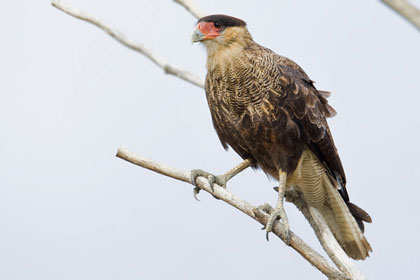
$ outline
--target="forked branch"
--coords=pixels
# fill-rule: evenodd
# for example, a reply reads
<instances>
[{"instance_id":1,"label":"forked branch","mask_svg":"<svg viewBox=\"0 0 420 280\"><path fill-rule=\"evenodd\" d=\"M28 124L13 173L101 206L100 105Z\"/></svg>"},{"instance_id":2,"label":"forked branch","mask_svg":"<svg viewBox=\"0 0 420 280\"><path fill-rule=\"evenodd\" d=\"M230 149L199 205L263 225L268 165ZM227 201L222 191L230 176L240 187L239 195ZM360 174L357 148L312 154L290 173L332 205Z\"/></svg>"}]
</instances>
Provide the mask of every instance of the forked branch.
<instances>
[{"instance_id":1,"label":"forked branch","mask_svg":"<svg viewBox=\"0 0 420 280\"><path fill-rule=\"evenodd\" d=\"M286 198L298 207L310 223L323 247L329 256L339 269L338 270L294 233L290 233L290 239L285 241L285 227L280 223L276 223L273 229L273 233L295 250L330 279L364 279L364 277L347 257L344 252L338 244L325 222L316 210L312 208L308 208L303 200L298 193L290 192L286 194ZM88 22L100 28L119 42L127 47L136 51L142 54L148 58L167 73L174 75L184 80L200 87L204 87L203 80L195 75L172 64L142 44L130 40L123 34L117 30L112 28L98 19L74 8L58 0L51 0L53 6L72 16ZM236 196L225 189L216 185L213 192L210 187L206 178L202 177L198 177L196 181L199 188L212 194L232 206L236 208L265 226L269 218L268 214L259 210L244 200ZM122 148L118 150L117 156L130 162L167 176L192 184L190 172L180 170L160 164L156 162L135 155ZM185 8L194 16L198 18L204 15L196 6L192 0L173 0Z\"/></svg>"},{"instance_id":2,"label":"forked branch","mask_svg":"<svg viewBox=\"0 0 420 280\"><path fill-rule=\"evenodd\" d=\"M239 210L265 226L269 218L268 214L259 210L248 202L238 197L232 193L216 184L214 186L214 193L205 177L197 177L196 182L198 187L203 190L214 195L214 196ZM349 279L345 275L329 264L327 260L313 249L299 237L291 231L288 245L294 249L300 254L309 262L328 277L330 279ZM123 148L119 148L116 156L127 161L158 173L193 185L190 172L181 170L161 164L149 159L134 154ZM272 232L287 244L286 235L286 229L282 223L275 223ZM354 279L361 279L359 278L351 278Z\"/></svg>"}]
</instances>

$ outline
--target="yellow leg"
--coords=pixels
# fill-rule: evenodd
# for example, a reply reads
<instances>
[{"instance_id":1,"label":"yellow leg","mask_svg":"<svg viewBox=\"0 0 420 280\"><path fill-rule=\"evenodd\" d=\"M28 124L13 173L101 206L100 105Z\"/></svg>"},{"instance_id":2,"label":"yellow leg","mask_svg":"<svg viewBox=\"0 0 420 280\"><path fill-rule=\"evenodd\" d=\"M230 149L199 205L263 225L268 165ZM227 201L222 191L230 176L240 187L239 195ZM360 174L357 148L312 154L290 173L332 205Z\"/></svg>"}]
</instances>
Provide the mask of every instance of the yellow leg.
<instances>
[{"instance_id":1,"label":"yellow leg","mask_svg":"<svg viewBox=\"0 0 420 280\"><path fill-rule=\"evenodd\" d=\"M287 232L286 240L287 239L289 239L289 224L287 216L284 210L284 196L286 185L287 176L286 172L280 170L279 173L279 178L278 199L276 209L275 208L272 212L268 221L265 228L266 228L266 236L268 241L268 235L272 230L274 222L279 218L283 221L282 222L286 228Z\"/></svg>"},{"instance_id":2,"label":"yellow leg","mask_svg":"<svg viewBox=\"0 0 420 280\"><path fill-rule=\"evenodd\" d=\"M248 159L246 159L241 163L230 170L224 174L219 177L223 177L224 183L224 188L226 185L227 181L231 180L230 179L238 174L247 168L252 165L252 161Z\"/></svg>"},{"instance_id":3,"label":"yellow leg","mask_svg":"<svg viewBox=\"0 0 420 280\"><path fill-rule=\"evenodd\" d=\"M226 188L226 183L233 177L241 172L245 169L252 165L254 163L249 159L245 159L245 160L224 174L217 176L200 169L195 169L191 171L191 180L194 185L195 185L195 181L198 176L202 176L207 178L211 187L213 188L213 184L215 183L219 185L224 188ZM194 196L198 201L197 196L197 195L200 189L198 187L194 188Z\"/></svg>"}]
</instances>

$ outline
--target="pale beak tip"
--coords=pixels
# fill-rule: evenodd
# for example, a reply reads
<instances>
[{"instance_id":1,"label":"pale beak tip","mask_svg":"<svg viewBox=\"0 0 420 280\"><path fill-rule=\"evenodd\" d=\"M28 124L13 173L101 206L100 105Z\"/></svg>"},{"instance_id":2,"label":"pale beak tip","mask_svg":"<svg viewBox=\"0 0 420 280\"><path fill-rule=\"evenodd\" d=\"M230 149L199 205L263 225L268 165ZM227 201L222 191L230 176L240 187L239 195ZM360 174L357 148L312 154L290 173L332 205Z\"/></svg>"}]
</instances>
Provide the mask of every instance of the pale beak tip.
<instances>
[{"instance_id":1,"label":"pale beak tip","mask_svg":"<svg viewBox=\"0 0 420 280\"><path fill-rule=\"evenodd\" d=\"M191 39L192 43L198 42L203 40L205 36L200 30L196 29L192 34Z\"/></svg>"}]
</instances>

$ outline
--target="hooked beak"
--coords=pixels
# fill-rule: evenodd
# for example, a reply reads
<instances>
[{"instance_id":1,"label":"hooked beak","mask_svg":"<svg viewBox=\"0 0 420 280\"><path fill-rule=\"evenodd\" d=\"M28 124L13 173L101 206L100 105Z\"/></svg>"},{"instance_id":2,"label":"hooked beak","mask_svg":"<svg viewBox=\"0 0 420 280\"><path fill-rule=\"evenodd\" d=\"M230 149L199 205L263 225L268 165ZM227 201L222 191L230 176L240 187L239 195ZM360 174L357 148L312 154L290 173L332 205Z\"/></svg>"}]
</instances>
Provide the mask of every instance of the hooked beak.
<instances>
[{"instance_id":1,"label":"hooked beak","mask_svg":"<svg viewBox=\"0 0 420 280\"><path fill-rule=\"evenodd\" d=\"M193 43L203 41L205 37L205 35L198 29L196 29L192 34L191 38Z\"/></svg>"},{"instance_id":2,"label":"hooked beak","mask_svg":"<svg viewBox=\"0 0 420 280\"><path fill-rule=\"evenodd\" d=\"M206 40L210 40L219 36L220 34L220 29L215 27L213 22L199 22L196 27L192 35L192 42L198 42Z\"/></svg>"}]
</instances>

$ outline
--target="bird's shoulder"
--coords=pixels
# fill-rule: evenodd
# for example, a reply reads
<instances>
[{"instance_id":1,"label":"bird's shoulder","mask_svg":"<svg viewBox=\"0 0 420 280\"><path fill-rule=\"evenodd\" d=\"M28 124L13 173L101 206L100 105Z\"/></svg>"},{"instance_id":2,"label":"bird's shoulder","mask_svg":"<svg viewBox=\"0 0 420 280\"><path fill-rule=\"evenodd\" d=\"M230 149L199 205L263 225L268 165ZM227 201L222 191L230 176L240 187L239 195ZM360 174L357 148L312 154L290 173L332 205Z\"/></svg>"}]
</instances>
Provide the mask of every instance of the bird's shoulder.
<instances>
[{"instance_id":1,"label":"bird's shoulder","mask_svg":"<svg viewBox=\"0 0 420 280\"><path fill-rule=\"evenodd\" d=\"M277 99L275 102L280 105L294 103L294 112L297 118L301 118L308 113L317 113L319 117L323 117L328 118L336 115L336 111L328 103L327 99L330 95L330 92L318 90L315 86L315 82L311 80L302 67L292 59L278 54L268 48L255 44L245 51L250 62L256 65L255 69L259 69L260 79L265 84L269 83L270 91Z\"/></svg>"},{"instance_id":2,"label":"bird's shoulder","mask_svg":"<svg viewBox=\"0 0 420 280\"><path fill-rule=\"evenodd\" d=\"M261 84L268 84L269 89L264 100L271 105L266 108L273 108L271 112L275 112L275 117L271 119L270 123L275 125L270 125L271 129L276 130L279 134L286 131L295 132L288 134L298 136L325 165L344 187L345 185L345 174L326 119L336 115L335 110L328 103L329 92L321 91L317 90L314 83L300 66L294 61L284 56L279 55L269 49L259 46L255 46L249 50L249 55L255 59L255 63L259 65L260 69L270 69L263 74L261 80ZM264 118L266 121L270 118ZM276 124L284 124L280 126Z\"/></svg>"}]
</instances>

